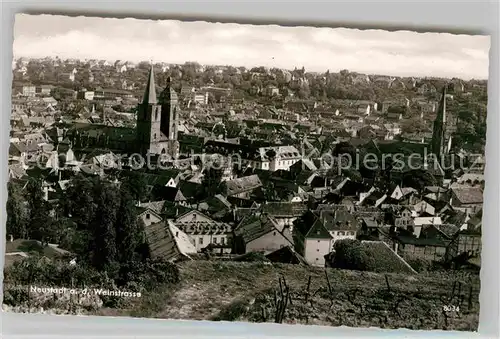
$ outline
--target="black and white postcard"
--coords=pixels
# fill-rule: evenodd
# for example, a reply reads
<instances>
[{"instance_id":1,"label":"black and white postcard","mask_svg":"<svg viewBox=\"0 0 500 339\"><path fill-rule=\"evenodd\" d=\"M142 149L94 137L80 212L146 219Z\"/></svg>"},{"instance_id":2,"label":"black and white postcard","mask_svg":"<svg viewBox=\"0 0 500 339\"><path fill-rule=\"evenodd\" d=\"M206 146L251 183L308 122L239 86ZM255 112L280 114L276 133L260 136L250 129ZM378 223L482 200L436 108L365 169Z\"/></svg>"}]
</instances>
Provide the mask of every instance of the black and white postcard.
<instances>
[{"instance_id":1,"label":"black and white postcard","mask_svg":"<svg viewBox=\"0 0 500 339\"><path fill-rule=\"evenodd\" d=\"M116 316L146 318L367 327L474 331L478 329L486 130L489 37L440 33L226 23L18 14L15 21L12 72L8 190L3 310L7 312Z\"/></svg>"}]
</instances>

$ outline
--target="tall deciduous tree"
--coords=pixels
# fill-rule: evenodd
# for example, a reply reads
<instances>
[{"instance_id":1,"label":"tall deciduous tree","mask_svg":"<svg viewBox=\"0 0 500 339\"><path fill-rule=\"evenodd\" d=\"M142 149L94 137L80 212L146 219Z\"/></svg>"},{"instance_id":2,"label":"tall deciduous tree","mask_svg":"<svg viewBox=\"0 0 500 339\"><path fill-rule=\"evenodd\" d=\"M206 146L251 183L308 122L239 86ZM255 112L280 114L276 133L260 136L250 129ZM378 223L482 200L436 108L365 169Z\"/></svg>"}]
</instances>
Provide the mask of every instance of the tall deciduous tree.
<instances>
[{"instance_id":1,"label":"tall deciduous tree","mask_svg":"<svg viewBox=\"0 0 500 339\"><path fill-rule=\"evenodd\" d=\"M421 191L427 186L433 186L437 184L436 178L428 171L423 169L416 169L418 170L413 170L406 173L403 178L403 182L404 186L414 188Z\"/></svg>"},{"instance_id":2,"label":"tall deciduous tree","mask_svg":"<svg viewBox=\"0 0 500 339\"><path fill-rule=\"evenodd\" d=\"M101 270L116 262L117 257L116 238L116 231L115 226L117 219L117 215L120 203L119 191L110 184L102 182L96 183L95 194L96 192L95 201L97 206L91 227L93 244L91 248L92 256L92 263L94 267Z\"/></svg>"},{"instance_id":3,"label":"tall deciduous tree","mask_svg":"<svg viewBox=\"0 0 500 339\"><path fill-rule=\"evenodd\" d=\"M6 209L7 213L6 233L8 236L11 235L15 238L28 238L27 221L27 207L25 203L22 194L21 189L18 184L12 182L8 182L8 197Z\"/></svg>"},{"instance_id":4,"label":"tall deciduous tree","mask_svg":"<svg viewBox=\"0 0 500 339\"><path fill-rule=\"evenodd\" d=\"M202 184L203 194L206 196L214 196L220 192L220 186L222 179L223 173L222 169L210 168L205 171L205 174L202 180Z\"/></svg>"},{"instance_id":5,"label":"tall deciduous tree","mask_svg":"<svg viewBox=\"0 0 500 339\"><path fill-rule=\"evenodd\" d=\"M147 187L147 182L146 178L143 173L135 171L130 171L127 175L123 181L121 186L123 191L129 193L131 199L137 202L145 200L148 192Z\"/></svg>"},{"instance_id":6,"label":"tall deciduous tree","mask_svg":"<svg viewBox=\"0 0 500 339\"><path fill-rule=\"evenodd\" d=\"M115 228L116 232L116 240L117 258L120 263L125 263L136 260L137 255L136 254L141 238L141 232L140 227L135 209L134 199L131 193L125 186L120 191L120 204Z\"/></svg>"},{"instance_id":7,"label":"tall deciduous tree","mask_svg":"<svg viewBox=\"0 0 500 339\"><path fill-rule=\"evenodd\" d=\"M92 222L97 205L94 201L94 192L95 184L92 180L81 175L77 175L72 181L71 184L66 191L66 199L64 199L63 207L67 215L70 216L77 225L79 229L84 229L88 230L91 222Z\"/></svg>"},{"instance_id":8,"label":"tall deciduous tree","mask_svg":"<svg viewBox=\"0 0 500 339\"><path fill-rule=\"evenodd\" d=\"M38 179L31 179L28 183L26 188L27 190L26 198L28 203L29 216L28 237L34 239L41 241L43 245L47 244L49 241L54 239L55 233L53 227L53 221L50 215L50 211L51 207L48 202L44 198L44 193L42 187L42 180Z\"/></svg>"}]
</instances>

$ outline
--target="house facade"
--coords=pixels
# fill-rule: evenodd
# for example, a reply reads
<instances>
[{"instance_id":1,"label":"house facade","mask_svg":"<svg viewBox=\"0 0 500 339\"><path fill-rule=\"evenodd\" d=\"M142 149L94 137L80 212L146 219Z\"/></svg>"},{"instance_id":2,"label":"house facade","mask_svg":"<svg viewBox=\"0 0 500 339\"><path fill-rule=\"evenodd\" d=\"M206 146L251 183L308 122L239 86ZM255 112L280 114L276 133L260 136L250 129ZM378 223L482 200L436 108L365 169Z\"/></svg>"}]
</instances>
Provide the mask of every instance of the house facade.
<instances>
[{"instance_id":1,"label":"house facade","mask_svg":"<svg viewBox=\"0 0 500 339\"><path fill-rule=\"evenodd\" d=\"M196 210L193 210L180 216L171 222L175 225L175 226L186 234L195 248L197 252L201 252L206 247L211 244L227 246L227 248L231 248L232 238L233 238L232 234L231 225L224 223L215 221L206 215Z\"/></svg>"},{"instance_id":2,"label":"house facade","mask_svg":"<svg viewBox=\"0 0 500 339\"><path fill-rule=\"evenodd\" d=\"M242 253L257 252L263 252L266 254L270 253L286 246L293 246L293 241L291 227L284 225L280 225L275 218L257 210L257 211L246 216L238 225L234 231L235 237L237 237L236 252Z\"/></svg>"},{"instance_id":3,"label":"house facade","mask_svg":"<svg viewBox=\"0 0 500 339\"><path fill-rule=\"evenodd\" d=\"M350 213L346 210L342 209L338 209L333 211L325 210L315 212L313 225L305 236L304 247L304 257L308 263L314 266L325 267L325 255L333 251L335 241L347 239L355 239L360 228L360 222Z\"/></svg>"}]
</instances>

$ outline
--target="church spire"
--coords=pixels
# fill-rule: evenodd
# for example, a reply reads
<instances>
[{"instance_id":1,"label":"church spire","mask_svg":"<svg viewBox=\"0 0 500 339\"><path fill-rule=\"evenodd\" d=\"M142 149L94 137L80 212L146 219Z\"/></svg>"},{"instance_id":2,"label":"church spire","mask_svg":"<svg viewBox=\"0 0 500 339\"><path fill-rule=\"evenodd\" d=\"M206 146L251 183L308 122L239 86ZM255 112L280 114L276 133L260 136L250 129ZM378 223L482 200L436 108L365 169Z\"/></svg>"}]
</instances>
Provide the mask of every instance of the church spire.
<instances>
[{"instance_id":1,"label":"church spire","mask_svg":"<svg viewBox=\"0 0 500 339\"><path fill-rule=\"evenodd\" d=\"M145 91L143 98L143 104L156 104L157 102L156 92L156 88L154 76L154 67L151 63L151 67L149 72L147 85Z\"/></svg>"},{"instance_id":2,"label":"church spire","mask_svg":"<svg viewBox=\"0 0 500 339\"><path fill-rule=\"evenodd\" d=\"M447 85L443 86L442 95L439 105L438 110L438 114L436 118L436 121L439 121L443 123L446 123L446 103L447 89Z\"/></svg>"},{"instance_id":3,"label":"church spire","mask_svg":"<svg viewBox=\"0 0 500 339\"><path fill-rule=\"evenodd\" d=\"M446 94L447 85L444 85L442 92L442 96L439 105L436 118L434 122L433 130L432 145L432 153L436 155L440 159L443 153L445 146L445 135L446 113L446 98L447 92Z\"/></svg>"}]
</instances>

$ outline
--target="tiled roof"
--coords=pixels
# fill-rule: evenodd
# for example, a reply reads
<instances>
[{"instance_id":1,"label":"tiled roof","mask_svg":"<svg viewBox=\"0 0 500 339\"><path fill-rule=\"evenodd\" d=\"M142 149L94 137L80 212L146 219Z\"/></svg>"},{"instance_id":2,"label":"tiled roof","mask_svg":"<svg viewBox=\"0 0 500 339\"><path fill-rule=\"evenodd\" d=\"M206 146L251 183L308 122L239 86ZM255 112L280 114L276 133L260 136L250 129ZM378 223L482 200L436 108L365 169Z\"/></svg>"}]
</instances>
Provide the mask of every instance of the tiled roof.
<instances>
[{"instance_id":1,"label":"tiled roof","mask_svg":"<svg viewBox=\"0 0 500 339\"><path fill-rule=\"evenodd\" d=\"M307 206L303 203L287 202L269 202L262 205L261 208L263 213L267 213L273 216L279 216L298 217L304 214L307 210Z\"/></svg>"},{"instance_id":2,"label":"tiled roof","mask_svg":"<svg viewBox=\"0 0 500 339\"><path fill-rule=\"evenodd\" d=\"M458 231L459 233L459 228L456 226L452 224L443 224L439 225L434 225L436 228L450 238L452 238Z\"/></svg>"},{"instance_id":3,"label":"tiled roof","mask_svg":"<svg viewBox=\"0 0 500 339\"><path fill-rule=\"evenodd\" d=\"M483 203L483 191L478 187L463 187L461 188L452 188L452 192L456 197L462 204L466 204Z\"/></svg>"},{"instance_id":4,"label":"tiled roof","mask_svg":"<svg viewBox=\"0 0 500 339\"><path fill-rule=\"evenodd\" d=\"M320 219L316 219L312 226L306 235L305 238L320 239L332 239L332 237L321 221Z\"/></svg>"},{"instance_id":5,"label":"tiled roof","mask_svg":"<svg viewBox=\"0 0 500 339\"><path fill-rule=\"evenodd\" d=\"M262 186L262 183L257 175L251 175L249 176L243 177L231 180L225 182L226 188L226 195L229 196L249 191Z\"/></svg>"},{"instance_id":6,"label":"tiled roof","mask_svg":"<svg viewBox=\"0 0 500 339\"><path fill-rule=\"evenodd\" d=\"M318 213L318 217L322 222L328 231L346 230L350 230L357 231L359 223L353 215L344 209L337 209L333 211L322 210Z\"/></svg>"},{"instance_id":7,"label":"tiled roof","mask_svg":"<svg viewBox=\"0 0 500 339\"><path fill-rule=\"evenodd\" d=\"M157 213L160 214L162 213L166 200L162 200L160 201L154 201L145 203L141 203L140 206L142 208L148 208Z\"/></svg>"},{"instance_id":8,"label":"tiled roof","mask_svg":"<svg viewBox=\"0 0 500 339\"><path fill-rule=\"evenodd\" d=\"M264 215L251 214L244 219L242 221L235 230L235 234L242 237L245 243L248 243L274 230L279 233L277 221L272 217Z\"/></svg>"}]
</instances>

